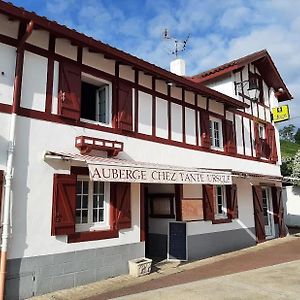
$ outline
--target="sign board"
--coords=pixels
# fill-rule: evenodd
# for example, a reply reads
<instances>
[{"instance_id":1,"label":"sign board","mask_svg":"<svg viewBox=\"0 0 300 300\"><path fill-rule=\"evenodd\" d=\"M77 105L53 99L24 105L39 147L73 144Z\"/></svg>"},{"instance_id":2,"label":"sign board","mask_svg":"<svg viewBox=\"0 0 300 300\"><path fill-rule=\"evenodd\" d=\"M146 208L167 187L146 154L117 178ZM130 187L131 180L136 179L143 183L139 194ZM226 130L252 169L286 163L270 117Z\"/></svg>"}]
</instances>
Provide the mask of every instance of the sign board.
<instances>
[{"instance_id":1,"label":"sign board","mask_svg":"<svg viewBox=\"0 0 300 300\"><path fill-rule=\"evenodd\" d=\"M187 260L187 238L186 223L182 222L170 222L169 224L168 245L168 254L167 258L170 260Z\"/></svg>"},{"instance_id":2,"label":"sign board","mask_svg":"<svg viewBox=\"0 0 300 300\"><path fill-rule=\"evenodd\" d=\"M276 124L276 122L280 122L288 120L290 118L289 113L289 109L288 105L282 105L284 106L277 107L272 109L273 120Z\"/></svg>"},{"instance_id":3,"label":"sign board","mask_svg":"<svg viewBox=\"0 0 300 300\"><path fill-rule=\"evenodd\" d=\"M230 172L225 172L219 171L213 172L209 172L193 170L189 171L187 170L183 170L156 168L149 168L141 166L121 166L106 164L108 165L100 164L88 164L90 175L90 179L93 181L122 182L158 183L183 184L201 184L224 185L232 185L232 176Z\"/></svg>"}]
</instances>

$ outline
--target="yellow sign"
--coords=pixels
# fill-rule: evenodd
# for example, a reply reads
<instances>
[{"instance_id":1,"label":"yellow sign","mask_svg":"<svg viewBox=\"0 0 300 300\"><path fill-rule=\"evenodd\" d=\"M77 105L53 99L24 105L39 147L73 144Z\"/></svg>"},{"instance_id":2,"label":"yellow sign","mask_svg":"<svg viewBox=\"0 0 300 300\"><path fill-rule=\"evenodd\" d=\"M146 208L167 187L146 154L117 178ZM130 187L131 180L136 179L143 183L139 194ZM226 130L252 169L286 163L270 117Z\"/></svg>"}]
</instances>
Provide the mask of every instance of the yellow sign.
<instances>
[{"instance_id":1,"label":"yellow sign","mask_svg":"<svg viewBox=\"0 0 300 300\"><path fill-rule=\"evenodd\" d=\"M277 107L272 109L273 119L274 123L288 120L290 118L289 113L289 109L288 105L282 105L284 106Z\"/></svg>"}]
</instances>

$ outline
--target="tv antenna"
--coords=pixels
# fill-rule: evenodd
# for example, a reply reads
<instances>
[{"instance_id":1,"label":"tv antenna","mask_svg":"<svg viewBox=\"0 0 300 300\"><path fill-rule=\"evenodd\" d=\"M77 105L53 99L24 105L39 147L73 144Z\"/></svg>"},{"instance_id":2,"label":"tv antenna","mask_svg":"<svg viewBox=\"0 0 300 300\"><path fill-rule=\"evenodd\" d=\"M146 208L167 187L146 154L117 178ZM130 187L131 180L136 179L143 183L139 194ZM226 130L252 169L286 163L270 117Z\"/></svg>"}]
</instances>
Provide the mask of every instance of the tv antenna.
<instances>
[{"instance_id":1,"label":"tv antenna","mask_svg":"<svg viewBox=\"0 0 300 300\"><path fill-rule=\"evenodd\" d=\"M186 50L187 43L190 37L190 34L187 35L186 39L182 40L176 39L178 38L171 37L168 29L166 27L163 32L163 39L165 40L169 40L174 42L174 49L169 52L177 58L179 54L180 53Z\"/></svg>"}]
</instances>

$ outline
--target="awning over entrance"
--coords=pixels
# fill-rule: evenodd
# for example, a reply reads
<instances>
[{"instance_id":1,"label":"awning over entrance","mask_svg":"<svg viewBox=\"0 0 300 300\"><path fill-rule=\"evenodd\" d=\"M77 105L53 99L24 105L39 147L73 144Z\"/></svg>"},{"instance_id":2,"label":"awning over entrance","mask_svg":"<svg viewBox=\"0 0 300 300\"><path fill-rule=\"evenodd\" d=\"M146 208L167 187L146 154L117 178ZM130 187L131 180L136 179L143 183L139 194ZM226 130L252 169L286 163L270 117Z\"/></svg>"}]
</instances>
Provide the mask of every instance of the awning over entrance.
<instances>
[{"instance_id":1,"label":"awning over entrance","mask_svg":"<svg viewBox=\"0 0 300 300\"><path fill-rule=\"evenodd\" d=\"M47 151L44 156L44 160L51 159L60 159L64 160L85 162L89 169L90 179L94 181L121 182L146 183L195 184L232 185L232 173L228 170L217 170L197 168L186 168L167 165L155 164L112 158L106 158L94 156L69 153Z\"/></svg>"}]
</instances>

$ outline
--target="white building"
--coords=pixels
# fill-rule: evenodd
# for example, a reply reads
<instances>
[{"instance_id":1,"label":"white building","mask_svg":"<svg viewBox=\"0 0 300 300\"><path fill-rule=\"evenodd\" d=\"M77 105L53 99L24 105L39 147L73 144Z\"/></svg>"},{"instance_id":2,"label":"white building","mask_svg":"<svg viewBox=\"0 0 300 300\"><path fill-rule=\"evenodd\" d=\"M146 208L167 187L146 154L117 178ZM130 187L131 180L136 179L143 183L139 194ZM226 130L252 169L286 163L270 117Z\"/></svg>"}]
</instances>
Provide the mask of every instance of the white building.
<instances>
[{"instance_id":1,"label":"white building","mask_svg":"<svg viewBox=\"0 0 300 300\"><path fill-rule=\"evenodd\" d=\"M263 51L229 65L192 78L179 76L34 14L0 1L0 168L3 175L2 218L3 230L2 239L1 270L6 272L6 299L23 298L102 279L128 272L128 260L145 256L189 260L202 258L250 246L268 239L286 235L282 219L281 184L278 132L271 122L270 109L279 100L292 99L268 53ZM250 82L251 87L258 85L262 96L255 102L246 92ZM203 77L212 79L207 87L201 82ZM282 93L277 93L280 87L284 89Z\"/></svg>"}]
</instances>

